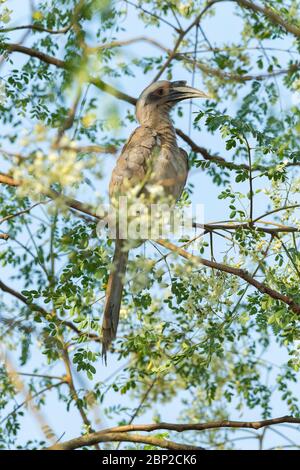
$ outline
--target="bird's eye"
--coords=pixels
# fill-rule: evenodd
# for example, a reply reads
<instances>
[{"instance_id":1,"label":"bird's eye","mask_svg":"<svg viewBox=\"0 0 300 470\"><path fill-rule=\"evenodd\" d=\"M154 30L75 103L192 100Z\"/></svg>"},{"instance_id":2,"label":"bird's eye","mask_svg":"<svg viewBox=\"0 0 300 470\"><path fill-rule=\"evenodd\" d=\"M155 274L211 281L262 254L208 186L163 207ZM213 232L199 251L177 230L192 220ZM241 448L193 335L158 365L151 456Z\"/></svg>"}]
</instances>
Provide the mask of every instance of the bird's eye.
<instances>
[{"instance_id":1,"label":"bird's eye","mask_svg":"<svg viewBox=\"0 0 300 470\"><path fill-rule=\"evenodd\" d=\"M152 104L160 102L160 99L165 95L164 90L164 88L159 88L150 93L147 99L147 104Z\"/></svg>"}]
</instances>

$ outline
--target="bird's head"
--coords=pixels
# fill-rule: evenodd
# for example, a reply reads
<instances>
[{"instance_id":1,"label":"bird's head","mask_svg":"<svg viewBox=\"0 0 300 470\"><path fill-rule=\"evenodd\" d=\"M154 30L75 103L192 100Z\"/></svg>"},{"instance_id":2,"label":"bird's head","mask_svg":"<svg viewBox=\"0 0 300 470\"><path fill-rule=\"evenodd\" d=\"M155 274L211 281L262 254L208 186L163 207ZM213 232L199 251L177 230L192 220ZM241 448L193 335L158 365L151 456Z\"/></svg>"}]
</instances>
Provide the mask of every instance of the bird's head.
<instances>
[{"instance_id":1,"label":"bird's head","mask_svg":"<svg viewBox=\"0 0 300 470\"><path fill-rule=\"evenodd\" d=\"M140 124L155 127L160 121L162 119L168 118L170 110L179 102L187 99L202 98L210 98L205 93L195 88L186 85L186 81L176 81L172 82L163 80L155 82L149 86L143 91L138 99L136 106L136 115Z\"/></svg>"}]
</instances>

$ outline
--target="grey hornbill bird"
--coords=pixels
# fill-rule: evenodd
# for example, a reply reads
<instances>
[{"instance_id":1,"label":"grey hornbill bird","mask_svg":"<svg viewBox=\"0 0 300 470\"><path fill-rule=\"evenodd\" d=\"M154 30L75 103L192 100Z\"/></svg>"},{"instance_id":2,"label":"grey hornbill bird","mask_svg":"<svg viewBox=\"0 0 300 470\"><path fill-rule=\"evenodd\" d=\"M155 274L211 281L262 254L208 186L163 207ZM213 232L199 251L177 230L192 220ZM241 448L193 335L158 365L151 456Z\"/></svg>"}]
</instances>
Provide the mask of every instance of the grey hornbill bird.
<instances>
[{"instance_id":1,"label":"grey hornbill bird","mask_svg":"<svg viewBox=\"0 0 300 470\"><path fill-rule=\"evenodd\" d=\"M178 147L175 130L170 117L170 111L177 103L183 100L197 98L209 98L206 94L201 91L186 85L186 81L157 81L146 88L139 97L136 106L136 116L140 125L131 135L122 150L112 174L109 189L110 200L116 200L120 195L126 195L129 187L134 187L148 178L148 183L163 186L164 193L172 197L175 202L180 197L186 182L188 171L188 163L186 151ZM102 354L106 359L106 353L111 343L116 336L120 310L124 279L128 257L128 252L125 248L124 240L117 236L115 242L115 249L112 268L107 285L102 330ZM151 174L148 173L151 166ZM166 180L170 184L165 184Z\"/></svg>"}]
</instances>

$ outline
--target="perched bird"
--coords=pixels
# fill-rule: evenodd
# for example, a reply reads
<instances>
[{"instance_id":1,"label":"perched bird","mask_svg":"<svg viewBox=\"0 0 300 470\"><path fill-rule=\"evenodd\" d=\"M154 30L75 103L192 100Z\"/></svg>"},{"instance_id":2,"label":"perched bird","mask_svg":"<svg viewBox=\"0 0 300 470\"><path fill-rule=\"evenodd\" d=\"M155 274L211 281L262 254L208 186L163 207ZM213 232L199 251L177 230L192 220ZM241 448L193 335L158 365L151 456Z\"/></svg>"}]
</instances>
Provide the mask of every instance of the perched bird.
<instances>
[{"instance_id":1,"label":"perched bird","mask_svg":"<svg viewBox=\"0 0 300 470\"><path fill-rule=\"evenodd\" d=\"M197 98L209 98L205 93L187 85L185 81L157 81L146 88L139 97L136 106L136 116L140 125L131 135L122 150L112 174L109 189L110 200L116 200L117 196L125 195L130 187L134 187L147 179L147 185L142 187L141 191L146 193L149 183L162 186L166 195L170 195L175 201L180 197L186 182L188 171L188 163L186 151L178 147L175 130L170 117L170 111L177 103L183 100ZM102 331L102 353L105 359L107 351L116 334L118 326L124 279L129 252L124 249L125 243L117 234L115 242L115 249L112 268L107 284Z\"/></svg>"}]
</instances>

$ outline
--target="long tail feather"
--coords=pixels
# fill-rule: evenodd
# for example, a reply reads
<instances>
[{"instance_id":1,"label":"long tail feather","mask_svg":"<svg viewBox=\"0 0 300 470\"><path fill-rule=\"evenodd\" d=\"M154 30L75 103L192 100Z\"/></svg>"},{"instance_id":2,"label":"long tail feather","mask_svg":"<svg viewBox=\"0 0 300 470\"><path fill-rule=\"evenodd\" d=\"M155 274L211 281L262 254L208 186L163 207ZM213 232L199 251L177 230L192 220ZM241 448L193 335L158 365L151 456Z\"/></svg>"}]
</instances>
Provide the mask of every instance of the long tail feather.
<instances>
[{"instance_id":1,"label":"long tail feather","mask_svg":"<svg viewBox=\"0 0 300 470\"><path fill-rule=\"evenodd\" d=\"M114 253L112 270L109 276L106 292L106 300L104 310L104 314L102 326L102 356L106 364L107 352L111 343L115 339L117 331L123 288L124 277L126 272L126 268L128 257L128 252L123 251L123 241L117 239Z\"/></svg>"}]
</instances>

